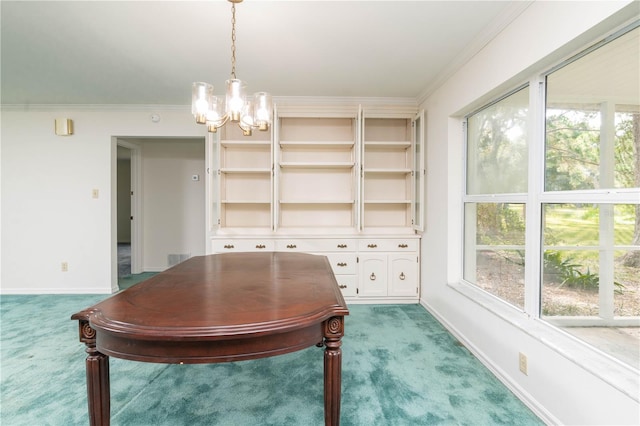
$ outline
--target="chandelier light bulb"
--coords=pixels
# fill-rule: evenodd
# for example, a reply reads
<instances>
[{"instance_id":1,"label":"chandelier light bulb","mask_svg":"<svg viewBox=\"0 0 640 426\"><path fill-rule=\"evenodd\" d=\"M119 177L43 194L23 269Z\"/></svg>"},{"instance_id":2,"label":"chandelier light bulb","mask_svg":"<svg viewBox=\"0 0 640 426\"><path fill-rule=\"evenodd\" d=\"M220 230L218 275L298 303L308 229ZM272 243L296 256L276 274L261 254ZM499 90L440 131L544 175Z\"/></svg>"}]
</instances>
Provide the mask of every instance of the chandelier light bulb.
<instances>
[{"instance_id":1,"label":"chandelier light bulb","mask_svg":"<svg viewBox=\"0 0 640 426\"><path fill-rule=\"evenodd\" d=\"M259 130L264 131L268 130L269 124L271 120L272 112L272 103L271 94L264 92L258 92L254 94L254 126L258 126Z\"/></svg>"},{"instance_id":2,"label":"chandelier light bulb","mask_svg":"<svg viewBox=\"0 0 640 426\"><path fill-rule=\"evenodd\" d=\"M206 114L206 122L209 132L215 133L219 127L221 127L224 123L224 111L222 99L213 95L213 100Z\"/></svg>"},{"instance_id":3,"label":"chandelier light bulb","mask_svg":"<svg viewBox=\"0 0 640 426\"><path fill-rule=\"evenodd\" d=\"M196 82L192 86L192 112L198 124L205 124L207 111L208 111L214 97L213 93L214 91L214 87L208 83Z\"/></svg>"},{"instance_id":4,"label":"chandelier light bulb","mask_svg":"<svg viewBox=\"0 0 640 426\"><path fill-rule=\"evenodd\" d=\"M228 118L233 122L239 122L241 114L245 105L246 98L245 93L245 85L240 79L231 79L227 81L226 110L230 117Z\"/></svg>"}]
</instances>

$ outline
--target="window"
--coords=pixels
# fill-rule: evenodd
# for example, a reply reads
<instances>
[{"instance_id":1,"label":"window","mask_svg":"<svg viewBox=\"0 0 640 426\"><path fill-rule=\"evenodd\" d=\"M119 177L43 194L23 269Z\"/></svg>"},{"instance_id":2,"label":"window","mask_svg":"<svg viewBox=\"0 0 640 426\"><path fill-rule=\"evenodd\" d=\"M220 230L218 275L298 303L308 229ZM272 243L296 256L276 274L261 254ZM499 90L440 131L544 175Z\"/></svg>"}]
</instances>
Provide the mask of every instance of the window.
<instances>
[{"instance_id":1,"label":"window","mask_svg":"<svg viewBox=\"0 0 640 426\"><path fill-rule=\"evenodd\" d=\"M636 367L640 351L640 81L640 22L635 24L549 71L542 80L533 76L531 84L544 88L544 102L529 98L527 89L522 89L468 116L466 120L466 190L464 196L464 279L506 302L570 333ZM533 110L545 122L528 124L527 117ZM544 131L531 131L544 126ZM525 299L538 302L526 304Z\"/></svg>"},{"instance_id":2,"label":"window","mask_svg":"<svg viewBox=\"0 0 640 426\"><path fill-rule=\"evenodd\" d=\"M525 206L523 202L527 189L528 149L527 132L529 101L529 88L525 87L468 117L467 122L467 143L466 194L464 207L465 231L464 279L519 307L524 309Z\"/></svg>"},{"instance_id":3,"label":"window","mask_svg":"<svg viewBox=\"0 0 640 426\"><path fill-rule=\"evenodd\" d=\"M636 27L558 68L546 76L544 193L542 197L542 242L541 317L570 333L596 344L606 351L611 351L614 344L634 349L613 353L620 358L637 366L640 335L640 135L640 29Z\"/></svg>"}]
</instances>

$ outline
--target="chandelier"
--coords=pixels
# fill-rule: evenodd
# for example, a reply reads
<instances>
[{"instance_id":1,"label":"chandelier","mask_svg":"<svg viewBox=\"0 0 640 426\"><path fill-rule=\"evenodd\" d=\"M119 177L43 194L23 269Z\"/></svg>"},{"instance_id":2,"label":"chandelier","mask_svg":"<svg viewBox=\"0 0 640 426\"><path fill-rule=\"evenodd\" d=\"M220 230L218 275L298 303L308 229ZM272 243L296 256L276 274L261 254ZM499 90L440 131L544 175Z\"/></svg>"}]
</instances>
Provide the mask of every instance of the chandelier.
<instances>
[{"instance_id":1,"label":"chandelier","mask_svg":"<svg viewBox=\"0 0 640 426\"><path fill-rule=\"evenodd\" d=\"M225 98L214 96L214 86L204 82L194 82L192 86L192 112L197 124L206 124L209 132L214 132L229 122L237 123L245 136L251 136L253 128L262 131L266 131L270 128L273 109L271 95L265 92L257 92L251 97L246 96L246 87L244 82L236 78L236 63L235 4L243 0L228 0L232 5L231 58L231 78L226 81L227 89Z\"/></svg>"}]
</instances>

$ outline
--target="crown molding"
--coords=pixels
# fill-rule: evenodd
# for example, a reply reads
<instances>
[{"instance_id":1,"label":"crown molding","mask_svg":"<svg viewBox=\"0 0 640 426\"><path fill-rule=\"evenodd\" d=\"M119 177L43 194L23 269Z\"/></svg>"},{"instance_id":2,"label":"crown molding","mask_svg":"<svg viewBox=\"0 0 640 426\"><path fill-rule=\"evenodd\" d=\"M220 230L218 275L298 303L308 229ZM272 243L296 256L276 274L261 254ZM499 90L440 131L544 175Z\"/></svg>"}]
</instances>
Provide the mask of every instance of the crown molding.
<instances>
[{"instance_id":1,"label":"crown molding","mask_svg":"<svg viewBox=\"0 0 640 426\"><path fill-rule=\"evenodd\" d=\"M58 111L62 110L67 111L154 111L161 110L190 111L190 105L148 105L126 104L1 104L0 110L5 111L37 112L44 111Z\"/></svg>"},{"instance_id":2,"label":"crown molding","mask_svg":"<svg viewBox=\"0 0 640 426\"><path fill-rule=\"evenodd\" d=\"M287 109L288 107L307 108L318 110L348 110L353 108L357 111L358 107L374 106L378 108L398 108L415 109L418 105L415 98L408 98L398 97L394 98L378 97L340 97L318 96L273 96L274 104ZM133 104L1 104L0 111L38 112L49 111L157 111L191 111L191 105L167 105L157 104L153 105Z\"/></svg>"},{"instance_id":3,"label":"crown molding","mask_svg":"<svg viewBox=\"0 0 640 426\"><path fill-rule=\"evenodd\" d=\"M273 96L274 103L282 105L335 106L382 105L411 106L417 106L417 102L415 98L397 97L341 97L319 96Z\"/></svg>"}]
</instances>

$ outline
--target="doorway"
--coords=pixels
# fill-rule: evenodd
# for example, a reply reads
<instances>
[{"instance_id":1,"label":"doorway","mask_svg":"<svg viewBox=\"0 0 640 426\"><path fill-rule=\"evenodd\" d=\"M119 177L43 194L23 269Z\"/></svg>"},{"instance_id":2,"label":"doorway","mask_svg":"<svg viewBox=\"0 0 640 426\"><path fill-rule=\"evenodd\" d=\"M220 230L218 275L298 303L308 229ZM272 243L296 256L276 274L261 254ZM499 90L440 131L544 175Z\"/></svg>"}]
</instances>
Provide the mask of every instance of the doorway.
<instances>
[{"instance_id":1,"label":"doorway","mask_svg":"<svg viewBox=\"0 0 640 426\"><path fill-rule=\"evenodd\" d=\"M115 292L122 288L118 281L129 282L162 271L187 258L206 254L206 170L205 165L206 153L205 138L184 137L113 137L113 168L112 183L114 190L112 194L112 285Z\"/></svg>"},{"instance_id":2,"label":"doorway","mask_svg":"<svg viewBox=\"0 0 640 426\"><path fill-rule=\"evenodd\" d=\"M112 248L114 252L112 269L115 283L114 287L117 292L119 280L133 274L138 274L142 272L142 250L141 195L142 191L141 182L142 166L141 168L142 146L134 141L121 138L115 138L116 160L113 183L115 188L115 209L112 213L115 230L113 234L113 244Z\"/></svg>"}]
</instances>

